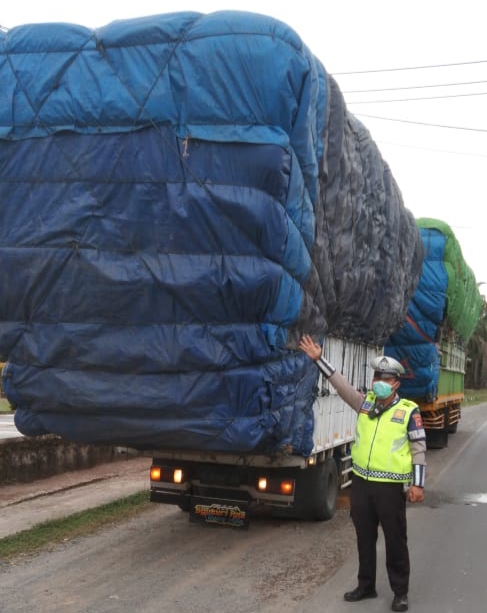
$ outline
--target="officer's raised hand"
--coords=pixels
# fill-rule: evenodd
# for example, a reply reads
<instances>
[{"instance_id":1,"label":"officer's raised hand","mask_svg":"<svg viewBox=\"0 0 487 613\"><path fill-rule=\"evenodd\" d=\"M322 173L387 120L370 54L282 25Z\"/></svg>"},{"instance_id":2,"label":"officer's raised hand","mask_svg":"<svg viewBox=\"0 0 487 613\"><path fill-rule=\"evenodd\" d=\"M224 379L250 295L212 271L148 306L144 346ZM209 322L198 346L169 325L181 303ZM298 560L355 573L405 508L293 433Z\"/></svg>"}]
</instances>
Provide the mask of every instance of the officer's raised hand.
<instances>
[{"instance_id":1,"label":"officer's raised hand","mask_svg":"<svg viewBox=\"0 0 487 613\"><path fill-rule=\"evenodd\" d=\"M318 360L321 356L322 352L322 349L318 343L314 342L310 335L303 335L299 343L299 347L314 361Z\"/></svg>"}]
</instances>

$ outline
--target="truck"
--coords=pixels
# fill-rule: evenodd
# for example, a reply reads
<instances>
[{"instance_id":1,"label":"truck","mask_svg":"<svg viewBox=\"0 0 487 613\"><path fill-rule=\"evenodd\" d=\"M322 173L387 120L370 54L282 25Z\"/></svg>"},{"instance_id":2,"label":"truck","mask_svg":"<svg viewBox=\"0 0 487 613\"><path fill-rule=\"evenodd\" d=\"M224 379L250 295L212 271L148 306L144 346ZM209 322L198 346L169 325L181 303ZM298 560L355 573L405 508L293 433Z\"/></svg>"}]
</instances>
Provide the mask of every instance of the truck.
<instances>
[{"instance_id":1,"label":"truck","mask_svg":"<svg viewBox=\"0 0 487 613\"><path fill-rule=\"evenodd\" d=\"M404 324L386 342L382 352L399 360L405 368L401 393L416 402L420 408L427 437L428 448L440 449L448 445L448 434L456 432L461 416L461 404L464 398L465 348L478 320L482 300L472 271L463 259L460 246L450 226L441 220L422 218L416 220L424 246L424 257L421 278L409 305ZM289 507L300 517L319 520L332 518L336 507L337 491L350 485L350 446L354 439L356 415L337 395L321 376L314 406L314 447L308 459L290 455L275 458L250 456L239 458L212 456L204 458L199 455L178 455L158 453L151 471L151 500L165 502L175 499L187 512L193 508L192 496L203 486L204 495L197 508L202 520L221 522L221 515L214 512L222 509L213 502L224 490L223 486L200 474L200 470L209 470L210 475L221 474L211 464L224 464L235 477L234 482L247 483L239 489L247 494L242 498L228 502L228 508L236 509L240 521L249 502L272 506L284 513ZM358 389L366 389L372 377L369 364L380 348L328 336L324 345L324 356L351 380ZM174 471L186 477L174 484ZM274 480L271 474L280 474L281 479Z\"/></svg>"},{"instance_id":2,"label":"truck","mask_svg":"<svg viewBox=\"0 0 487 613\"><path fill-rule=\"evenodd\" d=\"M194 521L248 527L249 513L262 504L281 514L317 521L334 514L338 489L349 484L354 415L319 377L318 369L297 346L303 332L322 342L327 356L360 388L370 380L369 361L402 323L421 274L423 244L412 213L405 207L399 187L366 127L348 111L337 83L291 27L273 18L237 10L207 14L183 12L118 21L94 30L73 24L31 24L0 32L2 103L0 110L0 354L7 357L2 386L15 410L15 425L26 437L51 433L73 442L126 446L153 457L150 479L151 500L181 506Z\"/></svg>"},{"instance_id":3,"label":"truck","mask_svg":"<svg viewBox=\"0 0 487 613\"><path fill-rule=\"evenodd\" d=\"M313 449L307 457L281 451L275 454L236 454L194 451L154 450L150 476L150 501L175 504L190 514L190 518L197 521L247 527L252 510L261 507L268 508L277 516L319 521L331 519L335 513L339 491L351 484L351 461L350 448L355 436L356 413L344 403L324 378L320 375L313 408ZM356 387L362 389L370 381L372 374L370 362L378 353L379 348L363 343L353 343L340 338L328 337L322 353L343 372Z\"/></svg>"},{"instance_id":4,"label":"truck","mask_svg":"<svg viewBox=\"0 0 487 613\"><path fill-rule=\"evenodd\" d=\"M420 408L427 437L427 444L429 448L441 449L448 445L448 435L456 433L461 416L461 404L464 399L465 356L465 342L458 338L451 330L444 329L440 331L439 348L439 372L436 396L431 399L423 397L414 398Z\"/></svg>"},{"instance_id":5,"label":"truck","mask_svg":"<svg viewBox=\"0 0 487 613\"><path fill-rule=\"evenodd\" d=\"M482 304L482 299L472 270L464 260L460 246L451 227L445 221L429 218L418 218L417 222L424 246L424 260L421 278L409 305L404 325L392 334L385 347L385 353L399 360L405 368L406 373L401 386L401 394L416 402L420 408L427 437L428 448L439 449L447 447L449 434L456 433L461 416L461 404L464 399L465 348L479 320Z\"/></svg>"}]
</instances>

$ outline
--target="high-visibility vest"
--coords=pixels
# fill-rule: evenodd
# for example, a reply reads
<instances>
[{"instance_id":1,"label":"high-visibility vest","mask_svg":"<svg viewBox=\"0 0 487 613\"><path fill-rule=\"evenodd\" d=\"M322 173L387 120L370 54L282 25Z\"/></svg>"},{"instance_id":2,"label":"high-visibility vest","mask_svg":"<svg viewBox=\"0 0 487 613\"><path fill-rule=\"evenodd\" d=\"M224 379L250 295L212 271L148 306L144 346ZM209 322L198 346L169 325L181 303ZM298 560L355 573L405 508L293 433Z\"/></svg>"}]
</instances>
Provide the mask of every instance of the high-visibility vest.
<instances>
[{"instance_id":1,"label":"high-visibility vest","mask_svg":"<svg viewBox=\"0 0 487 613\"><path fill-rule=\"evenodd\" d=\"M415 403L405 399L400 399L380 415L373 419L369 418L368 413L374 406L376 398L374 392L368 392L363 403L358 415L356 430L356 437L352 447L352 469L355 474L367 480L390 482L411 482L413 477L412 457L410 448L407 428L411 414L417 407Z\"/></svg>"}]
</instances>

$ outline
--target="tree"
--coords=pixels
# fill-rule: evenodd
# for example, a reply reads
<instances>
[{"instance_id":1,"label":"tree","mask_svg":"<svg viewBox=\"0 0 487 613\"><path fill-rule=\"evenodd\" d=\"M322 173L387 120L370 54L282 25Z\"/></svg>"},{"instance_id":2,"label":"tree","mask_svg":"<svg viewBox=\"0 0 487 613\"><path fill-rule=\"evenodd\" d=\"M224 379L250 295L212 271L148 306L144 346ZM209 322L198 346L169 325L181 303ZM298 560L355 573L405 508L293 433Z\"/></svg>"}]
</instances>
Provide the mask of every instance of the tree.
<instances>
[{"instance_id":1,"label":"tree","mask_svg":"<svg viewBox=\"0 0 487 613\"><path fill-rule=\"evenodd\" d=\"M465 388L471 388L478 389L487 387L487 299L483 297L479 320L476 328L468 343L466 353L466 363Z\"/></svg>"}]
</instances>

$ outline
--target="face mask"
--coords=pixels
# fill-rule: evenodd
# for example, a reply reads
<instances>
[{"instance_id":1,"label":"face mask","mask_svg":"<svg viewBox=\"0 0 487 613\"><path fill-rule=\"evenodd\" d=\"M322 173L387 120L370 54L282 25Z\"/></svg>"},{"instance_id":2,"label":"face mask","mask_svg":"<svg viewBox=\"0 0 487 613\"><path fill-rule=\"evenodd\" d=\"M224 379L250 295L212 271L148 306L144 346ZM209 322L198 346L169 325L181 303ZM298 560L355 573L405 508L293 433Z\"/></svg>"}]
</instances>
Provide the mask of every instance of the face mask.
<instances>
[{"instance_id":1,"label":"face mask","mask_svg":"<svg viewBox=\"0 0 487 613\"><path fill-rule=\"evenodd\" d=\"M383 381L377 381L373 383L372 389L374 393L378 399L385 399L389 397L393 393L393 389L390 384Z\"/></svg>"}]
</instances>

